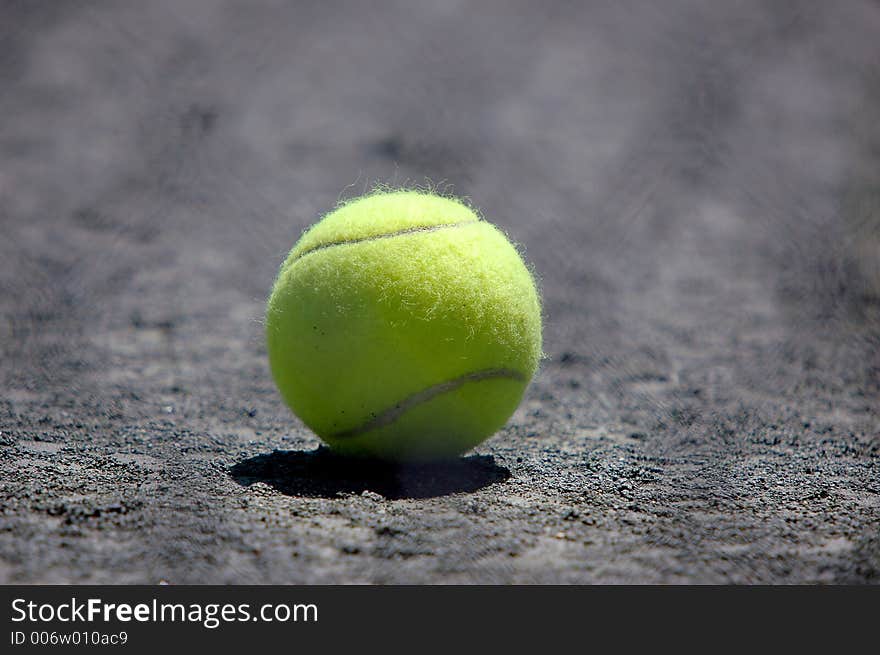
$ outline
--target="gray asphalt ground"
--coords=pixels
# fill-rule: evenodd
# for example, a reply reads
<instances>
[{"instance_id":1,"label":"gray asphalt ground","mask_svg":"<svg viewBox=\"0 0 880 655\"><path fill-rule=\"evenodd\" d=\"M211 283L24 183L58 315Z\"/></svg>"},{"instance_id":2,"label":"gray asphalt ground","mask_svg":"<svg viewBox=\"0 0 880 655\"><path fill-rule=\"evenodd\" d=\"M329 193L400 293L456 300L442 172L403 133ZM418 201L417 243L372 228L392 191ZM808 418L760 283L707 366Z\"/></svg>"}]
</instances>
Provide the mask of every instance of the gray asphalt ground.
<instances>
[{"instance_id":1,"label":"gray asphalt ground","mask_svg":"<svg viewBox=\"0 0 880 655\"><path fill-rule=\"evenodd\" d=\"M0 582L24 583L878 583L880 574L880 7L877 2L724 2L64 2L4 0L0 13ZM507 427L468 456L446 464L399 468L335 459L284 406L270 378L263 339L262 310L278 266L303 229L344 199L377 185L428 185L466 197L517 242L541 280L547 359Z\"/></svg>"}]
</instances>

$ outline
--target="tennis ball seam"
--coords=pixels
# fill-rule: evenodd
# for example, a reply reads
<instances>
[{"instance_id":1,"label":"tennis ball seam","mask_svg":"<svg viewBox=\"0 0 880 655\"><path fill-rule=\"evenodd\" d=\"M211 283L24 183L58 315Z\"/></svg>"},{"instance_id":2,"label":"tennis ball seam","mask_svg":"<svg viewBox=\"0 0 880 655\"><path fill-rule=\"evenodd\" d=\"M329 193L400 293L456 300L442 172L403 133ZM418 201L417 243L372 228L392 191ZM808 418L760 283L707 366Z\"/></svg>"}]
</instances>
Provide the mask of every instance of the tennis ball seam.
<instances>
[{"instance_id":1,"label":"tennis ball seam","mask_svg":"<svg viewBox=\"0 0 880 655\"><path fill-rule=\"evenodd\" d=\"M357 437L377 429L391 425L409 411L422 404L428 402L441 395L455 390L468 383L492 379L510 379L521 382L527 382L527 375L513 369L493 368L469 373L428 387L408 396L390 407L376 414L370 419L359 426L333 434L329 438L336 439L343 439Z\"/></svg>"},{"instance_id":2,"label":"tennis ball seam","mask_svg":"<svg viewBox=\"0 0 880 655\"><path fill-rule=\"evenodd\" d=\"M352 239L327 242L318 244L305 250L286 263L287 268L308 255L338 246L351 245L408 235L418 233L427 233L436 231L481 223L481 219L463 221L452 223L448 223L425 226L412 227L396 231Z\"/></svg>"}]
</instances>

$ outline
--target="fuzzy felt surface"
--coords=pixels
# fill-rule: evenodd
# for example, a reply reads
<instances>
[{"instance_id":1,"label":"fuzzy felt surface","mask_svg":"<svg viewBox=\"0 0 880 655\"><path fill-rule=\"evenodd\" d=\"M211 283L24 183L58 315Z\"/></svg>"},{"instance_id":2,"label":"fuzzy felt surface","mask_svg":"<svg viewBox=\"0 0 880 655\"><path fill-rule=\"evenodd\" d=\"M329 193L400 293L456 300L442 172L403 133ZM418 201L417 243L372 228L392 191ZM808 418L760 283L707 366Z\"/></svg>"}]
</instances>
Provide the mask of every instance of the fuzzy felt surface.
<instances>
[{"instance_id":1,"label":"fuzzy felt surface","mask_svg":"<svg viewBox=\"0 0 880 655\"><path fill-rule=\"evenodd\" d=\"M306 231L291 251L284 266L315 250L343 243L354 242L392 235L396 233L473 222L480 220L474 211L458 200L416 190L400 190L387 192L378 192L344 203Z\"/></svg>"},{"instance_id":2,"label":"fuzzy felt surface","mask_svg":"<svg viewBox=\"0 0 880 655\"><path fill-rule=\"evenodd\" d=\"M267 306L267 343L272 372L285 401L308 426L340 452L406 459L453 455L465 451L498 430L515 409L541 358L541 325L539 300L533 279L516 250L499 230L456 201L436 196L411 192L374 195L345 205L310 230L294 248L277 279ZM462 381L447 390L442 386L456 380Z\"/></svg>"}]
</instances>

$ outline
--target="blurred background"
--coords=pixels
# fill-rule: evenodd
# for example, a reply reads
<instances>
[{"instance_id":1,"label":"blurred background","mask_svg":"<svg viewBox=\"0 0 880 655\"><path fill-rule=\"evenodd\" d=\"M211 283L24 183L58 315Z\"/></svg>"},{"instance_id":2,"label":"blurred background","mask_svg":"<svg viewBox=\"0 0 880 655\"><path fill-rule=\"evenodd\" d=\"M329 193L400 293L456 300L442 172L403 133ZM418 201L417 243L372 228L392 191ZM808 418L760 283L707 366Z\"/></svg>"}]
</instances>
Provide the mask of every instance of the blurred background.
<instances>
[{"instance_id":1,"label":"blurred background","mask_svg":"<svg viewBox=\"0 0 880 655\"><path fill-rule=\"evenodd\" d=\"M880 478L878 474L880 363L880 5L876 2L465 2L171 1L139 2L5 0L0 7L0 572L3 582L369 582L876 582L880 577ZM373 471L334 465L280 400L269 375L261 327L265 298L284 255L305 228L336 205L377 185L430 187L467 198L517 243L539 278L544 301L546 362L507 428L468 457L445 466Z\"/></svg>"}]
</instances>

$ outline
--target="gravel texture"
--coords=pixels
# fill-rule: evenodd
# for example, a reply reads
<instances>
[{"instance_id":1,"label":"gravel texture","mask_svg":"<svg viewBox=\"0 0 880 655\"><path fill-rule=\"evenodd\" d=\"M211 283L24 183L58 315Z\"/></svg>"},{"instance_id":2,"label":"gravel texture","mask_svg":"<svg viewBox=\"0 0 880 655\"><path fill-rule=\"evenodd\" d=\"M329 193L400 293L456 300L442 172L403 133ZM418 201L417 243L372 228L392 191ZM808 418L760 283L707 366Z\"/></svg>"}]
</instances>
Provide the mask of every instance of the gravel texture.
<instances>
[{"instance_id":1,"label":"gravel texture","mask_svg":"<svg viewBox=\"0 0 880 655\"><path fill-rule=\"evenodd\" d=\"M0 5L0 557L0 583L876 583L880 580L880 50L880 3L620 2L38 2L15 0ZM279 263L303 229L338 202L377 185L429 184L467 197L516 241L539 276L544 300L546 361L508 426L466 458L432 466L396 467L360 464L335 458L286 410L269 376L262 330L263 305Z\"/></svg>"}]
</instances>

